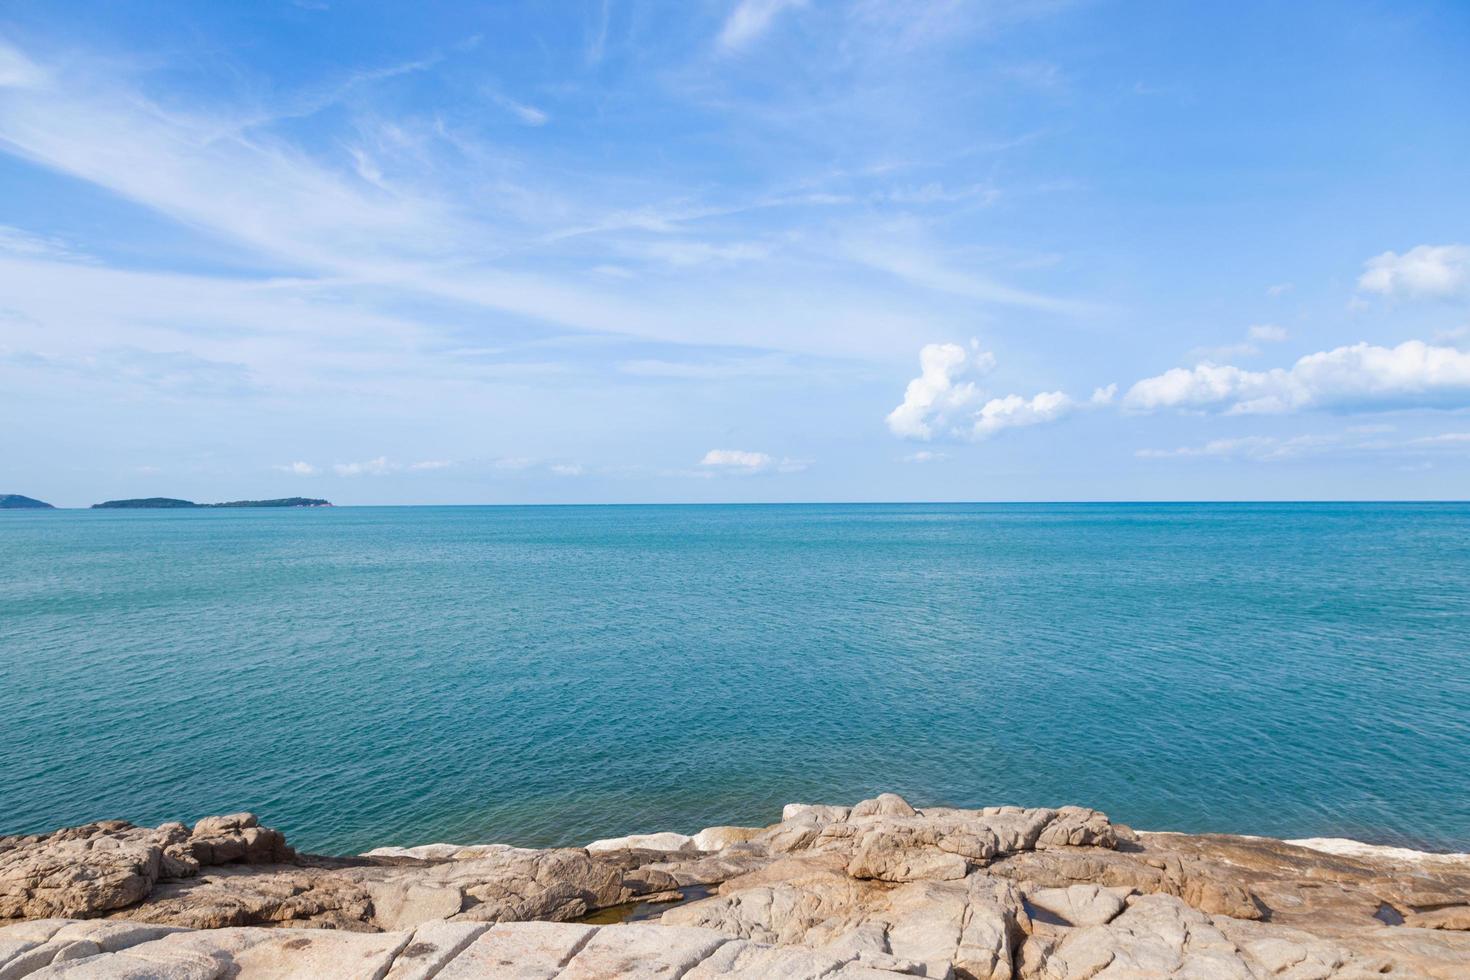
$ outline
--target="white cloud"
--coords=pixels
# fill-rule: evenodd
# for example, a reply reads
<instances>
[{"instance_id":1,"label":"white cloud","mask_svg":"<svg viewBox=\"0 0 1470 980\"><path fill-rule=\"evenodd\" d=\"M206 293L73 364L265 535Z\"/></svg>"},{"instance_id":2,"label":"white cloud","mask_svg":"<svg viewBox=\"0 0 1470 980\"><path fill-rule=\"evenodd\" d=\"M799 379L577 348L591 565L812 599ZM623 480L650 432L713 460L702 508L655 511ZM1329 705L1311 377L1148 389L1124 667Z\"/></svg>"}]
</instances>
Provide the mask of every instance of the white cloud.
<instances>
[{"instance_id":1,"label":"white cloud","mask_svg":"<svg viewBox=\"0 0 1470 980\"><path fill-rule=\"evenodd\" d=\"M1268 296L1274 297L1278 297L1294 290L1294 284L1290 282L1282 282L1267 287L1266 292Z\"/></svg>"},{"instance_id":2,"label":"white cloud","mask_svg":"<svg viewBox=\"0 0 1470 980\"><path fill-rule=\"evenodd\" d=\"M0 225L0 252L26 257L65 259L86 261L87 257L74 252L65 242L55 237L36 235L23 229L7 225Z\"/></svg>"},{"instance_id":3,"label":"white cloud","mask_svg":"<svg viewBox=\"0 0 1470 980\"><path fill-rule=\"evenodd\" d=\"M1075 406L1073 400L1062 391L1040 393L1028 399L1015 394L989 400L983 405L975 419L972 430L972 437L977 440L986 439L1006 428L1022 427L1054 421L1069 413Z\"/></svg>"},{"instance_id":4,"label":"white cloud","mask_svg":"<svg viewBox=\"0 0 1470 980\"><path fill-rule=\"evenodd\" d=\"M535 459L526 457L504 457L495 460L492 465L497 469L518 471L527 469L535 465L537 461Z\"/></svg>"},{"instance_id":5,"label":"white cloud","mask_svg":"<svg viewBox=\"0 0 1470 980\"><path fill-rule=\"evenodd\" d=\"M0 40L0 88L30 88L40 86L46 79L45 72L17 49Z\"/></svg>"},{"instance_id":6,"label":"white cloud","mask_svg":"<svg viewBox=\"0 0 1470 980\"><path fill-rule=\"evenodd\" d=\"M1419 445L1451 445L1470 444L1470 432L1450 432L1432 436L1420 437L1410 441Z\"/></svg>"},{"instance_id":7,"label":"white cloud","mask_svg":"<svg viewBox=\"0 0 1470 980\"><path fill-rule=\"evenodd\" d=\"M935 427L976 400L980 394L973 383L958 380L968 374L981 374L992 369L995 363L994 355L974 347L969 351L957 344L926 344L920 351L921 374L907 384L903 403L887 415L887 423L893 434L907 438L928 439L933 437Z\"/></svg>"},{"instance_id":8,"label":"white cloud","mask_svg":"<svg viewBox=\"0 0 1470 980\"><path fill-rule=\"evenodd\" d=\"M585 471L583 465L573 463L571 464L552 464L549 468L550 472L558 476L571 477L575 477L583 475Z\"/></svg>"},{"instance_id":9,"label":"white cloud","mask_svg":"<svg viewBox=\"0 0 1470 980\"><path fill-rule=\"evenodd\" d=\"M361 462L344 463L334 464L333 469L339 476L350 477L365 475L383 475L401 469L398 465L389 461L387 457L381 456L374 459Z\"/></svg>"},{"instance_id":10,"label":"white cloud","mask_svg":"<svg viewBox=\"0 0 1470 980\"><path fill-rule=\"evenodd\" d=\"M1419 245L1402 254L1387 251L1365 262L1365 270L1357 283L1361 290L1389 296L1412 298L1448 298L1470 293L1470 245L1450 244L1446 245Z\"/></svg>"},{"instance_id":11,"label":"white cloud","mask_svg":"<svg viewBox=\"0 0 1470 980\"><path fill-rule=\"evenodd\" d=\"M425 460L410 464L409 469L415 471L425 471L438 470L448 468L455 464L449 460Z\"/></svg>"},{"instance_id":12,"label":"white cloud","mask_svg":"<svg viewBox=\"0 0 1470 980\"><path fill-rule=\"evenodd\" d=\"M769 468L775 464L775 459L768 454L761 452L725 449L715 449L707 452L700 462L700 466L741 469L752 471L757 471Z\"/></svg>"},{"instance_id":13,"label":"white cloud","mask_svg":"<svg viewBox=\"0 0 1470 980\"><path fill-rule=\"evenodd\" d=\"M1142 449L1135 452L1135 456L1142 458L1200 458L1245 459L1269 462L1287 459L1338 446L1341 437L1308 435L1289 438L1257 436L1217 439L1196 447L1181 447L1172 450Z\"/></svg>"},{"instance_id":14,"label":"white cloud","mask_svg":"<svg viewBox=\"0 0 1470 980\"><path fill-rule=\"evenodd\" d=\"M806 461L788 458L779 459L763 452L729 449L714 449L707 452L699 463L706 473L715 472L746 474L765 472L773 470L784 473L796 472L806 468Z\"/></svg>"},{"instance_id":15,"label":"white cloud","mask_svg":"<svg viewBox=\"0 0 1470 980\"><path fill-rule=\"evenodd\" d=\"M1257 324L1249 327L1247 334L1250 340L1268 343L1281 343L1289 339L1289 333L1282 327L1270 324Z\"/></svg>"},{"instance_id":16,"label":"white cloud","mask_svg":"<svg viewBox=\"0 0 1470 980\"><path fill-rule=\"evenodd\" d=\"M932 246L915 221L905 219L878 223L845 236L835 246L848 259L932 291L993 304L1073 316L1096 312L1090 304L1013 287L997 280Z\"/></svg>"},{"instance_id":17,"label":"white cloud","mask_svg":"<svg viewBox=\"0 0 1470 980\"><path fill-rule=\"evenodd\" d=\"M546 124L550 118L547 113L533 106L523 103L502 95L493 96L495 102L510 112L527 125L538 127Z\"/></svg>"},{"instance_id":18,"label":"white cloud","mask_svg":"<svg viewBox=\"0 0 1470 980\"><path fill-rule=\"evenodd\" d=\"M1411 340L1390 348L1361 343L1306 355L1289 368L1255 372L1228 365L1201 364L1193 368L1176 368L1134 384L1125 397L1124 407L1144 411L1170 407L1219 411L1229 414L1277 414L1307 409L1360 410L1365 411L1417 407L1470 407L1470 353Z\"/></svg>"},{"instance_id":19,"label":"white cloud","mask_svg":"<svg viewBox=\"0 0 1470 980\"><path fill-rule=\"evenodd\" d=\"M296 461L291 463L275 467L277 469L294 475L305 476L315 475L318 471L317 467L305 461Z\"/></svg>"},{"instance_id":20,"label":"white cloud","mask_svg":"<svg viewBox=\"0 0 1470 980\"><path fill-rule=\"evenodd\" d=\"M1458 346L1470 340L1470 323L1460 326L1436 331L1433 339L1437 342L1448 342Z\"/></svg>"},{"instance_id":21,"label":"white cloud","mask_svg":"<svg viewBox=\"0 0 1470 980\"><path fill-rule=\"evenodd\" d=\"M718 39L719 46L726 51L731 51L744 47L758 38L768 30L776 16L788 9L804 6L807 0L739 0L725 21Z\"/></svg>"},{"instance_id":22,"label":"white cloud","mask_svg":"<svg viewBox=\"0 0 1470 980\"><path fill-rule=\"evenodd\" d=\"M1185 446L1174 449L1140 449L1133 454L1140 458L1195 458L1240 459L1262 462L1278 462L1306 456L1327 454L1426 455L1456 454L1463 449L1470 449L1470 432L1450 432L1401 440L1386 438L1385 434L1394 431L1393 426L1353 426L1336 433L1306 434L1288 437L1261 435L1216 439L1197 446Z\"/></svg>"},{"instance_id":23,"label":"white cloud","mask_svg":"<svg viewBox=\"0 0 1470 980\"><path fill-rule=\"evenodd\" d=\"M920 351L921 374L907 385L903 402L886 416L889 430L900 437L927 440L943 433L980 442L1005 429L1034 425L1054 421L1082 406L1062 391L1042 392L1029 398L1014 394L982 400L982 394L974 382L962 379L990 371L996 365L994 355L973 344L969 350L957 344L926 344ZM1116 384L1096 389L1087 405L1100 406L1111 402L1116 393Z\"/></svg>"},{"instance_id":24,"label":"white cloud","mask_svg":"<svg viewBox=\"0 0 1470 980\"><path fill-rule=\"evenodd\" d=\"M921 450L902 458L904 462L918 463L939 462L948 458L946 453L925 450Z\"/></svg>"},{"instance_id":25,"label":"white cloud","mask_svg":"<svg viewBox=\"0 0 1470 980\"><path fill-rule=\"evenodd\" d=\"M1203 361L1215 363L1241 357L1255 357L1262 353L1259 343L1281 343L1289 339L1289 335L1285 329L1271 324L1259 324L1248 327L1245 341L1214 347L1196 347L1188 353L1189 357Z\"/></svg>"}]
</instances>

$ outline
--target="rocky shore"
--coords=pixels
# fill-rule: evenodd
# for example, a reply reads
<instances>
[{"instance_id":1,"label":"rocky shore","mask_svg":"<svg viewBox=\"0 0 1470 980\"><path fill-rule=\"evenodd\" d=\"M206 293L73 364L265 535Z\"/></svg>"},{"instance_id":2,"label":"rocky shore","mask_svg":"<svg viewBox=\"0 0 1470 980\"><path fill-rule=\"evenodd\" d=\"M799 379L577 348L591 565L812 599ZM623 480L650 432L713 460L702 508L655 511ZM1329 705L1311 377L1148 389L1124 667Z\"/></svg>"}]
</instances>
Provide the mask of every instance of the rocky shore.
<instances>
[{"instance_id":1,"label":"rocky shore","mask_svg":"<svg viewBox=\"0 0 1470 980\"><path fill-rule=\"evenodd\" d=\"M1201 978L1470 977L1470 855L1437 855L1337 841L1286 842L1254 837L1135 832L1090 809L920 809L889 793L851 807L793 804L767 828L715 827L690 836L665 832L542 851L498 845L385 848L346 859L300 854L247 813L147 829L109 820L37 836L0 838L0 980L16 978L458 978L800 978L854 980L907 977L1047 978L1197 977Z\"/></svg>"}]
</instances>

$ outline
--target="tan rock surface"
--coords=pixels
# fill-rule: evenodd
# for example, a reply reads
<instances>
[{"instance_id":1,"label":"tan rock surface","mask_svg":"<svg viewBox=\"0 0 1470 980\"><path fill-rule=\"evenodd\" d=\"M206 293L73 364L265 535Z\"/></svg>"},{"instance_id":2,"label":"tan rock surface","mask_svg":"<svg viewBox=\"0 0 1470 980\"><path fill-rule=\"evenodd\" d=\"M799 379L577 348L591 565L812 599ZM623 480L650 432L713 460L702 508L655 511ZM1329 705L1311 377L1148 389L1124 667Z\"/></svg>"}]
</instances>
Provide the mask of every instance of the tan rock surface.
<instances>
[{"instance_id":1,"label":"tan rock surface","mask_svg":"<svg viewBox=\"0 0 1470 980\"><path fill-rule=\"evenodd\" d=\"M711 828L696 835L654 834L599 841L595 849L444 845L383 849L355 858L302 857L247 813L149 829L108 821L34 837L0 838L0 920L17 923L0 929L0 980L23 976L128 977L306 976L421 977L778 977L865 978L911 976L1004 979L1086 977L1470 977L1470 859L1340 842L1291 843L1261 838L1133 832L1086 808L917 808L886 793L851 807L793 804L768 828ZM649 916L650 922L596 926L572 921L608 909L596 922Z\"/></svg>"}]
</instances>

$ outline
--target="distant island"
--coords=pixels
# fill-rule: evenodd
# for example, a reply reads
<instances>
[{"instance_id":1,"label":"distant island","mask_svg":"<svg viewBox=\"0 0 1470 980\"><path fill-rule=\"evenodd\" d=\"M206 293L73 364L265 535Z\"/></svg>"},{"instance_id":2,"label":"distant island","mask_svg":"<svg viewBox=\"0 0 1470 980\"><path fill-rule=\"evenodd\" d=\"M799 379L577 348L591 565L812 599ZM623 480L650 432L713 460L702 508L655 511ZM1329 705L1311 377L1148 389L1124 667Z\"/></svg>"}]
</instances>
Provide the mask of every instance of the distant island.
<instances>
[{"instance_id":1,"label":"distant island","mask_svg":"<svg viewBox=\"0 0 1470 980\"><path fill-rule=\"evenodd\" d=\"M326 507L333 506L325 499L295 497L261 500L244 500L215 503L199 503L175 498L154 497L112 500L93 505L91 509L157 509L269 507L275 508Z\"/></svg>"},{"instance_id":2,"label":"distant island","mask_svg":"<svg viewBox=\"0 0 1470 980\"><path fill-rule=\"evenodd\" d=\"M0 509L56 509L51 504L19 494L0 494Z\"/></svg>"}]
</instances>

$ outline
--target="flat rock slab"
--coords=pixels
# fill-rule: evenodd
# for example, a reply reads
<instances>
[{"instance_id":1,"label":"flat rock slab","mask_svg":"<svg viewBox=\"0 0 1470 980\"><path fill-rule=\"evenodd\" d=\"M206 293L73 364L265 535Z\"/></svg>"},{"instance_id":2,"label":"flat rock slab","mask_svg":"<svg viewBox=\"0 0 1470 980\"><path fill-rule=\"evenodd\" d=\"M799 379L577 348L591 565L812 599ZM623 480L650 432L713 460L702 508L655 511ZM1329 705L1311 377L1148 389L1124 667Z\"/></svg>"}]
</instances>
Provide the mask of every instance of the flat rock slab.
<instances>
[{"instance_id":1,"label":"flat rock slab","mask_svg":"<svg viewBox=\"0 0 1470 980\"><path fill-rule=\"evenodd\" d=\"M0 963L0 980L65 978L71 980L397 980L700 980L768 980L894 980L903 975L797 947L773 947L732 939L710 930L642 924L598 927L563 923L431 923L410 931L375 934L249 927L211 930L172 930L158 936L158 927L146 927L126 938L112 923L52 921L0 928L0 949L40 948L67 931L70 944L87 943L85 954L30 962L13 955ZM100 951L100 941L127 942L129 938L140 940L109 951ZM52 953L69 947L57 943Z\"/></svg>"}]
</instances>

